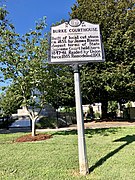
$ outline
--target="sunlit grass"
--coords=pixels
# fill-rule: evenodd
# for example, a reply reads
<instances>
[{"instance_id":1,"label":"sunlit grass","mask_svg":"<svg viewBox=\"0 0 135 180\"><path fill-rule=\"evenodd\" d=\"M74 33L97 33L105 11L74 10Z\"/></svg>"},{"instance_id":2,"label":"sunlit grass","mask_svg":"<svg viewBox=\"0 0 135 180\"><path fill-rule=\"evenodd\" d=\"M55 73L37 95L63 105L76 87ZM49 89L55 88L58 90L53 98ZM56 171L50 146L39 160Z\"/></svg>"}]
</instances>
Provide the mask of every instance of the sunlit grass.
<instances>
[{"instance_id":1,"label":"sunlit grass","mask_svg":"<svg viewBox=\"0 0 135 180\"><path fill-rule=\"evenodd\" d=\"M135 150L135 134L134 136L135 128L133 127L131 128L114 128L106 129L86 130L86 141L88 161L89 161L90 174L84 177L79 176L78 153L77 136L76 131L61 132L53 133L53 138L43 141L33 142L17 143L13 143L14 139L24 134L25 133L4 134L0 134L0 179L5 180L38 180L79 180L77 179L83 180L87 179L94 180L134 180L135 174L135 162L134 158Z\"/></svg>"}]
</instances>

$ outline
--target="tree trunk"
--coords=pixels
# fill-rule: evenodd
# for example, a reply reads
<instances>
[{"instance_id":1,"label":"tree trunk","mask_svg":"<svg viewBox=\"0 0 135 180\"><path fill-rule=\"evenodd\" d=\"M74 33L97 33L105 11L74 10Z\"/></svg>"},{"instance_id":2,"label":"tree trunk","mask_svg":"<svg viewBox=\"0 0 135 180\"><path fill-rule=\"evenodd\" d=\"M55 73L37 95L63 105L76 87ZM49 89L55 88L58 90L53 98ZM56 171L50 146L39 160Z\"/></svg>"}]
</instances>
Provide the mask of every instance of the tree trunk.
<instances>
[{"instance_id":1,"label":"tree trunk","mask_svg":"<svg viewBox=\"0 0 135 180\"><path fill-rule=\"evenodd\" d=\"M35 128L36 123L36 119L32 119L32 136L35 136L36 134L36 126Z\"/></svg>"},{"instance_id":2,"label":"tree trunk","mask_svg":"<svg viewBox=\"0 0 135 180\"><path fill-rule=\"evenodd\" d=\"M101 102L102 104L101 108L102 112L102 119L106 119L108 117L107 114L108 106L108 102L109 101L105 100Z\"/></svg>"}]
</instances>

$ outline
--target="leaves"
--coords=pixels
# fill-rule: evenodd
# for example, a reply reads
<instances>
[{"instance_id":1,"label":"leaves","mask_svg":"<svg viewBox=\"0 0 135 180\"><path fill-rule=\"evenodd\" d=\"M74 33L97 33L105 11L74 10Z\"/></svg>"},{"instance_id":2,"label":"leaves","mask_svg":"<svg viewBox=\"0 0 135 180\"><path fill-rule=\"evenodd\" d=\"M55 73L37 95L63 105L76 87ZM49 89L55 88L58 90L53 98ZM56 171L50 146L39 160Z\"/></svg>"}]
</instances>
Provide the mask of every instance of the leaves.
<instances>
[{"instance_id":1,"label":"leaves","mask_svg":"<svg viewBox=\"0 0 135 180\"><path fill-rule=\"evenodd\" d=\"M120 101L121 99L125 99L125 101L131 100L135 100L135 87L129 87L129 84L134 84L135 74L134 75L135 55L135 36L134 32L135 24L134 17L135 19L135 1L126 1L128 0L116 1L112 0L106 1L94 0L96 1L88 0L77 0L77 3L72 7L71 18L77 18L81 20L84 20L88 22L100 25L102 36L103 43L105 48L105 56L106 60L105 63L98 63L88 64L82 67L82 86L84 101L82 102L87 103L100 102L103 100L115 100Z\"/></svg>"}]
</instances>

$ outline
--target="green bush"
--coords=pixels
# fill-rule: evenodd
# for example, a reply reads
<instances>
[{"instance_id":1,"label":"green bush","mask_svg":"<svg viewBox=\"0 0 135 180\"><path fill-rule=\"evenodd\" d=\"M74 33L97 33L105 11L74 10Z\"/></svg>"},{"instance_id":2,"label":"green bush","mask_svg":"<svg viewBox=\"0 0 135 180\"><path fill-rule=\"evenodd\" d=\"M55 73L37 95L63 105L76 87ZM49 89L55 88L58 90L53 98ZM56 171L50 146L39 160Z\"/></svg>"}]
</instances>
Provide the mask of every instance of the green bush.
<instances>
[{"instance_id":1,"label":"green bush","mask_svg":"<svg viewBox=\"0 0 135 180\"><path fill-rule=\"evenodd\" d=\"M57 126L57 120L54 118L43 117L39 120L38 121L36 124L36 128L42 129L43 128L56 128Z\"/></svg>"}]
</instances>

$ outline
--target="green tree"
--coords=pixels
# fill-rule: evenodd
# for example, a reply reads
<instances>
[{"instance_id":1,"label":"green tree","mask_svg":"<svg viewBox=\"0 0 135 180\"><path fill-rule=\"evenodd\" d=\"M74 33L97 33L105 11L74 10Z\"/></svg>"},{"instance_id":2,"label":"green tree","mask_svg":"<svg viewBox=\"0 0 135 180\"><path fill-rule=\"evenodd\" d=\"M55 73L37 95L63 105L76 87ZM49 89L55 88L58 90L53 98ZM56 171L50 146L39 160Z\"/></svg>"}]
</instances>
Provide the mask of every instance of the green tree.
<instances>
[{"instance_id":1,"label":"green tree","mask_svg":"<svg viewBox=\"0 0 135 180\"><path fill-rule=\"evenodd\" d=\"M2 25L0 39L1 43L0 48L0 61L2 65L1 70L3 73L5 79L11 79L13 84L17 86L21 93L22 99L23 97L22 105L26 107L29 113L29 116L32 121L32 136L36 135L35 134L35 124L36 120L39 116L46 102L45 98L46 92L46 85L48 82L48 73L46 61L47 57L48 44L48 40L44 31L46 26L45 17L36 23L35 30L30 31L23 36L22 37L14 32L14 28L10 28L3 22L7 22L2 19L1 21L4 27Z\"/></svg>"},{"instance_id":2,"label":"green tree","mask_svg":"<svg viewBox=\"0 0 135 180\"><path fill-rule=\"evenodd\" d=\"M96 1L88 0L77 0L77 3L72 7L71 18L76 18L90 22L90 23L99 24L101 29L102 35L102 40L104 45L105 51L105 57L106 61L103 63L96 63L84 65L82 68L82 84L83 96L84 102L102 102L102 116L104 119L107 115L107 108L109 100L115 100L120 102L124 102L128 100L134 100L135 90L134 82L135 77L134 73L135 63L135 51L134 47L135 41L135 31L134 33L135 23L134 19L135 17L135 1L128 0L116 1L112 0L106 1L94 0Z\"/></svg>"},{"instance_id":3,"label":"green tree","mask_svg":"<svg viewBox=\"0 0 135 180\"><path fill-rule=\"evenodd\" d=\"M72 94L73 90L72 83L71 76L69 71L67 71L68 67L52 65L49 65L47 62L49 45L48 41L48 37L44 30L46 26L46 22L45 17L36 23L35 29L29 32L22 36L15 33L13 28L11 35L9 30L2 30L1 38L1 42L0 61L2 63L1 70L3 73L5 79L11 79L13 85L21 92L17 94L19 95L21 94L22 101L21 105L26 107L29 114L29 116L32 121L32 136L36 135L35 134L35 124L36 120L40 117L42 111L46 103L51 103L55 107L61 106L66 104L66 105L74 101Z\"/></svg>"},{"instance_id":4,"label":"green tree","mask_svg":"<svg viewBox=\"0 0 135 180\"><path fill-rule=\"evenodd\" d=\"M0 108L3 116L11 116L12 114L17 112L17 110L21 105L23 98L22 100L22 95L21 95L19 90L14 85L10 85L12 86L9 86L5 92L1 94L0 101Z\"/></svg>"},{"instance_id":5,"label":"green tree","mask_svg":"<svg viewBox=\"0 0 135 180\"><path fill-rule=\"evenodd\" d=\"M50 90L46 91L48 92L47 97L47 101L50 103L57 109L61 106L65 106L72 107L75 105L74 99L74 95L73 72L71 68L72 67L60 65L50 65L50 80L51 78ZM52 90L53 88L53 92Z\"/></svg>"}]
</instances>

